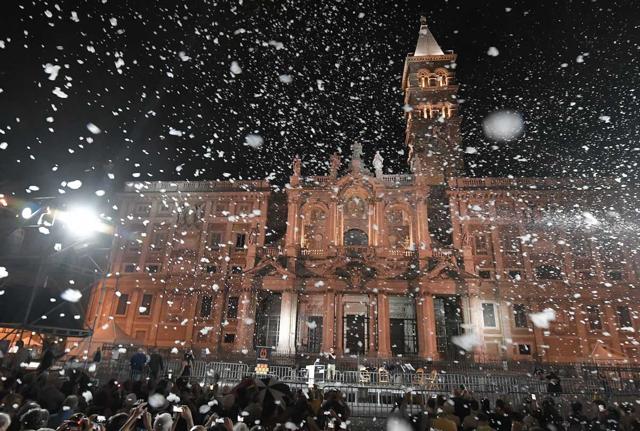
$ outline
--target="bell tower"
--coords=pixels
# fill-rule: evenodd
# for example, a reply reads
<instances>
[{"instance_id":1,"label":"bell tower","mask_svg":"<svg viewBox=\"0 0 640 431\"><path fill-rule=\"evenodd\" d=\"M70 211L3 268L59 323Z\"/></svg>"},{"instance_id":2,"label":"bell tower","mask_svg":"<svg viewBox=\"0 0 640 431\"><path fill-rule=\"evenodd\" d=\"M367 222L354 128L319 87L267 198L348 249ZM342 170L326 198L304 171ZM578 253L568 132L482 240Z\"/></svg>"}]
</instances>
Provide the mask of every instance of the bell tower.
<instances>
[{"instance_id":1,"label":"bell tower","mask_svg":"<svg viewBox=\"0 0 640 431\"><path fill-rule=\"evenodd\" d=\"M414 52L406 57L402 80L402 85L407 122L405 142L408 148L408 162L413 173L429 185L443 185L449 177L456 176L463 166L459 146L460 138L459 134L460 124L456 95L458 88L456 84L454 72L457 55L453 53L444 53L428 28L425 17L421 17L421 24L416 48Z\"/></svg>"}]
</instances>

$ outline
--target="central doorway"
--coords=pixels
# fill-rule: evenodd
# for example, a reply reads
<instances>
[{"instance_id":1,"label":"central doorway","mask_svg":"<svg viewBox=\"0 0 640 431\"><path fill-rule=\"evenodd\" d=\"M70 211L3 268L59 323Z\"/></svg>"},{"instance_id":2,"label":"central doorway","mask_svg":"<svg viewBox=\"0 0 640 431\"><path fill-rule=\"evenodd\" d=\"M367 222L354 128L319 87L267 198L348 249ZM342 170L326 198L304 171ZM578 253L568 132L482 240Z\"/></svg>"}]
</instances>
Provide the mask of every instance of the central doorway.
<instances>
[{"instance_id":1,"label":"central doorway","mask_svg":"<svg viewBox=\"0 0 640 431\"><path fill-rule=\"evenodd\" d=\"M343 305L343 349L346 355L363 355L367 354L369 346L369 300L367 295L345 295Z\"/></svg>"},{"instance_id":2,"label":"central doorway","mask_svg":"<svg viewBox=\"0 0 640 431\"><path fill-rule=\"evenodd\" d=\"M344 348L346 352L351 355L364 355L366 352L366 347L368 343L367 330L367 323L368 318L363 315L354 315L345 315L345 339Z\"/></svg>"}]
</instances>

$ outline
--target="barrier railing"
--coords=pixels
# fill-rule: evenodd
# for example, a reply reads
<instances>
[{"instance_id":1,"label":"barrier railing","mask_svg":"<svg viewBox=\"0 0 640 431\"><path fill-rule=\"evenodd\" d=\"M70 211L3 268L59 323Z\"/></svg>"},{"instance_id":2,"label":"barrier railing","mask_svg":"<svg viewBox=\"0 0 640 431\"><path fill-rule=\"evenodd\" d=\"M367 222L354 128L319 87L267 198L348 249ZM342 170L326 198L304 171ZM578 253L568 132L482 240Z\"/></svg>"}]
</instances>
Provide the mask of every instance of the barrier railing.
<instances>
[{"instance_id":1,"label":"barrier railing","mask_svg":"<svg viewBox=\"0 0 640 431\"><path fill-rule=\"evenodd\" d=\"M418 390L428 390L432 393L451 393L462 386L475 393L490 394L517 394L524 396L533 393L546 394L547 384L546 380L528 375L501 375L496 373L474 374L432 372L424 374L403 372L342 370L338 369L332 378L322 382L323 385L351 386L361 388L381 387L402 391L412 387ZM632 395L640 393L640 380L636 374L609 376L596 373L585 373L585 375L561 379L562 392L566 394L609 397L619 395ZM234 383L253 373L253 365L241 363L194 361L191 368L189 379L198 383L209 383L215 380L226 383ZM110 379L126 380L132 377L127 357L119 360L105 361L90 369L101 382ZM271 375L284 382L303 386L308 382L307 369L278 365L272 365L269 370ZM171 377L178 377L182 370L182 362L178 360L170 360L165 363L164 375ZM143 376L148 376L148 370Z\"/></svg>"}]
</instances>

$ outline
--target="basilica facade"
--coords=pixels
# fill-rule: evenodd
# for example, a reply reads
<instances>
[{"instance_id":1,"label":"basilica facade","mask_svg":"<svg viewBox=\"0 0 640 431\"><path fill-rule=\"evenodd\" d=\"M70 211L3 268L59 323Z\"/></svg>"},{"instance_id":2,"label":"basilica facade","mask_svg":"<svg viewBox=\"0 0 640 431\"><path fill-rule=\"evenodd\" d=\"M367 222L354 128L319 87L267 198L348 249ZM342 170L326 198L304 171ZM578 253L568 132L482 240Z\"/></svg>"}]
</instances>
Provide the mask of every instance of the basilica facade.
<instances>
[{"instance_id":1,"label":"basilica facade","mask_svg":"<svg viewBox=\"0 0 640 431\"><path fill-rule=\"evenodd\" d=\"M309 176L302 172L301 160L295 156L285 197L276 195L266 181L141 182L128 184L121 197L119 226L112 253L111 273L94 288L88 320L96 342L202 349L214 354L253 352L256 346L269 346L282 354L325 352L332 346L341 356L419 358L438 360L467 358L478 361L512 360L635 362L640 358L635 331L640 330L635 245L624 233L624 215L614 202L625 190L616 181L537 178L464 178L462 173L455 65L456 54L444 53L423 21L415 51L406 57L402 79L406 117L407 174L388 174L380 153L365 161L361 143L353 143L348 161L334 153L327 176ZM270 227L283 225L281 236Z\"/></svg>"}]
</instances>

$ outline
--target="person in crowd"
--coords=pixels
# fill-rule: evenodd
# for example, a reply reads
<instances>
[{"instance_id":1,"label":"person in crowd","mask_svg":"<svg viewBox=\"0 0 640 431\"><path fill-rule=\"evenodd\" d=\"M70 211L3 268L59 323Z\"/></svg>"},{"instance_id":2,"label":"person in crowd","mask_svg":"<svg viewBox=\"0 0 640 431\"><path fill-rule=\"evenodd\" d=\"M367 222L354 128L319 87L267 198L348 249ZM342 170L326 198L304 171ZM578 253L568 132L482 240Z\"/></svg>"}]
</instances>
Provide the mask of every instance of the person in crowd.
<instances>
[{"instance_id":1,"label":"person in crowd","mask_svg":"<svg viewBox=\"0 0 640 431\"><path fill-rule=\"evenodd\" d=\"M560 378L556 372L553 370L546 376L547 384L547 392L555 396L561 394L562 392L561 382Z\"/></svg>"},{"instance_id":2,"label":"person in crowd","mask_svg":"<svg viewBox=\"0 0 640 431\"><path fill-rule=\"evenodd\" d=\"M7 431L9 428L11 424L11 418L9 414L3 412L1 413L0 414L0 431Z\"/></svg>"},{"instance_id":3,"label":"person in crowd","mask_svg":"<svg viewBox=\"0 0 640 431\"><path fill-rule=\"evenodd\" d=\"M102 354L101 347L98 347L95 352L93 356L93 363L97 365L101 362L102 358Z\"/></svg>"},{"instance_id":4,"label":"person in crowd","mask_svg":"<svg viewBox=\"0 0 640 431\"><path fill-rule=\"evenodd\" d=\"M491 427L497 431L511 431L512 424L510 408L505 401L501 399L497 399L495 405L494 411L490 418L490 423Z\"/></svg>"},{"instance_id":5,"label":"person in crowd","mask_svg":"<svg viewBox=\"0 0 640 431\"><path fill-rule=\"evenodd\" d=\"M46 427L49 417L49 413L47 410L37 407L29 410L20 416L20 431L36 431L42 428Z\"/></svg>"},{"instance_id":6,"label":"person in crowd","mask_svg":"<svg viewBox=\"0 0 640 431\"><path fill-rule=\"evenodd\" d=\"M120 355L120 348L116 346L111 350L111 357L110 359L112 363L117 363L119 359Z\"/></svg>"},{"instance_id":7,"label":"person in crowd","mask_svg":"<svg viewBox=\"0 0 640 431\"><path fill-rule=\"evenodd\" d=\"M476 431L496 431L490 425L490 419L489 417L486 413L482 412L478 414L477 422L478 424L476 428Z\"/></svg>"},{"instance_id":8,"label":"person in crowd","mask_svg":"<svg viewBox=\"0 0 640 431\"><path fill-rule=\"evenodd\" d=\"M336 364L337 356L333 347L331 347L327 353L326 355L327 371L327 380L331 381L335 379L336 368Z\"/></svg>"},{"instance_id":9,"label":"person in crowd","mask_svg":"<svg viewBox=\"0 0 640 431\"><path fill-rule=\"evenodd\" d=\"M144 368L147 362L147 357L142 348L139 348L137 352L130 358L131 377L133 381L140 381L144 372Z\"/></svg>"},{"instance_id":10,"label":"person in crowd","mask_svg":"<svg viewBox=\"0 0 640 431\"><path fill-rule=\"evenodd\" d=\"M158 381L158 377L161 376L164 371L164 361L162 357L155 348L150 355L149 361L150 379L151 383L155 385Z\"/></svg>"},{"instance_id":11,"label":"person in crowd","mask_svg":"<svg viewBox=\"0 0 640 431\"><path fill-rule=\"evenodd\" d=\"M463 430L464 431L470 431L476 429L478 425L478 416L480 412L480 405L477 400L473 399L468 401L469 413L464 417L461 425Z\"/></svg>"},{"instance_id":12,"label":"person in crowd","mask_svg":"<svg viewBox=\"0 0 640 431\"><path fill-rule=\"evenodd\" d=\"M589 425L589 421L583 413L583 407L582 402L576 401L571 404L571 412L568 419L567 427L567 431L586 431Z\"/></svg>"},{"instance_id":13,"label":"person in crowd","mask_svg":"<svg viewBox=\"0 0 640 431\"><path fill-rule=\"evenodd\" d=\"M51 414L48 423L49 427L54 428L54 429L58 427L65 421L70 419L70 417L78 412L79 402L78 396L74 395L68 395L65 399L60 410L57 410L56 413Z\"/></svg>"},{"instance_id":14,"label":"person in crowd","mask_svg":"<svg viewBox=\"0 0 640 431\"><path fill-rule=\"evenodd\" d=\"M15 372L22 369L24 364L28 364L31 359L31 352L25 346L23 340L18 340L15 346L16 350L10 363L10 367L11 371Z\"/></svg>"},{"instance_id":15,"label":"person in crowd","mask_svg":"<svg viewBox=\"0 0 640 431\"><path fill-rule=\"evenodd\" d=\"M180 375L181 378L188 381L190 377L192 372L192 368L195 357L192 350L190 349L184 354L182 364L182 369Z\"/></svg>"},{"instance_id":16,"label":"person in crowd","mask_svg":"<svg viewBox=\"0 0 640 431\"><path fill-rule=\"evenodd\" d=\"M64 351L63 353L57 355L54 352L54 343L48 340L44 340L43 345L43 349L39 364L37 369L38 373L43 373L41 372L47 371L53 366L57 359L58 359L65 355Z\"/></svg>"}]
</instances>

